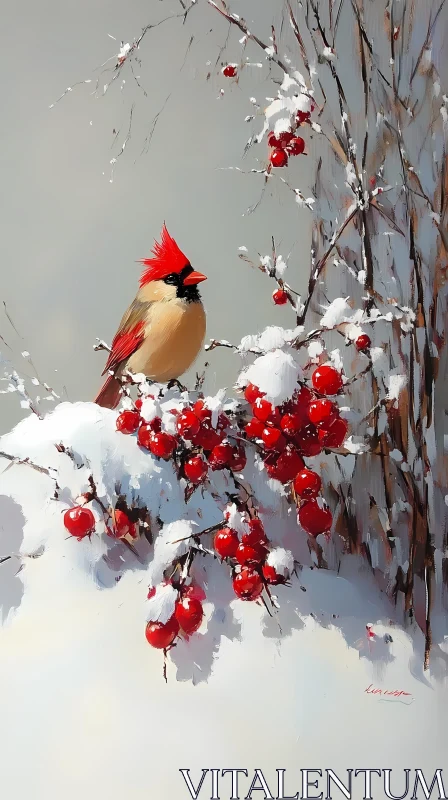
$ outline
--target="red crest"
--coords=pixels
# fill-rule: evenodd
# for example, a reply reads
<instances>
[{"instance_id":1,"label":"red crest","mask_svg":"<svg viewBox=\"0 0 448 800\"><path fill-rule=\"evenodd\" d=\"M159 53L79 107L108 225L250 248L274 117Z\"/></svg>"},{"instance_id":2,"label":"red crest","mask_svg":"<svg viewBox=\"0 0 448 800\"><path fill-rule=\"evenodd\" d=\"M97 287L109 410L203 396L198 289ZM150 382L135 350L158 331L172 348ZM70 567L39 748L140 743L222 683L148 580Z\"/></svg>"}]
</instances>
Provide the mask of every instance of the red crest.
<instances>
[{"instance_id":1,"label":"red crest","mask_svg":"<svg viewBox=\"0 0 448 800\"><path fill-rule=\"evenodd\" d=\"M142 263L146 268L142 274L140 281L140 287L151 281L162 279L172 273L180 273L185 266L190 263L188 259L178 246L174 239L170 236L164 223L162 230L160 243L156 241L152 250L154 258L141 259L140 263Z\"/></svg>"}]
</instances>

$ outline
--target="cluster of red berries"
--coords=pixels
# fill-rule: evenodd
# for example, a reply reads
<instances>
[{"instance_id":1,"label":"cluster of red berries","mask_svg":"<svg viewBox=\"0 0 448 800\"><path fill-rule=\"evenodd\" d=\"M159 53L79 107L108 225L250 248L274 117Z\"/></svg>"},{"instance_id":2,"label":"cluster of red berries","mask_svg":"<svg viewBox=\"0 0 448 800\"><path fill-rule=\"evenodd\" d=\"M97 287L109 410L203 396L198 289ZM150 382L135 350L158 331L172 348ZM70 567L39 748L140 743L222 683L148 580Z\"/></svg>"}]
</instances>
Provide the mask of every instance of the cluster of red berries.
<instances>
[{"instance_id":1,"label":"cluster of red berries","mask_svg":"<svg viewBox=\"0 0 448 800\"><path fill-rule=\"evenodd\" d=\"M331 512L319 496L321 480L319 475L306 467L304 458L316 456L324 449L334 449L343 445L348 429L346 421L340 417L339 406L327 397L336 395L343 386L342 375L333 366L323 365L316 368L311 376L312 388L302 387L291 400L278 407L273 407L256 386L249 384L245 390L245 396L252 408L253 418L245 425L245 432L248 438L259 440L264 444L263 459L268 476L285 484L291 483L295 494L300 502L298 516L301 526L310 534L316 536L329 530L332 522Z\"/></svg>"},{"instance_id":2,"label":"cluster of red berries","mask_svg":"<svg viewBox=\"0 0 448 800\"><path fill-rule=\"evenodd\" d=\"M149 422L145 422L140 415L142 402L140 397L136 402L136 410L124 410L118 416L116 426L118 431L128 434L138 431L137 440L141 447L148 450L155 456L168 460L179 447L181 438L190 446L181 465L181 474L192 484L200 484L206 479L209 468L216 470L228 468L236 472L242 471L247 463L243 445L232 446L225 438L231 421L223 411L219 414L216 427L212 426L212 411L206 407L202 399L197 400L194 405L185 407L182 411L173 408L171 412L176 418L178 436L162 431L162 418L156 417Z\"/></svg>"},{"instance_id":3,"label":"cluster of red berries","mask_svg":"<svg viewBox=\"0 0 448 800\"><path fill-rule=\"evenodd\" d=\"M239 537L237 531L229 527L224 527L217 531L214 538L214 549L221 559L225 560L232 566L233 576L233 588L236 596L243 600L252 601L258 598L266 584L276 585L286 583L286 578L265 561L269 552L269 542L260 518L253 518L248 522L246 531ZM202 601L206 598L204 593L197 585L180 588L174 614L164 623L157 621L149 621L146 628L146 638L150 645L157 649L166 649L171 646L180 633L188 636L196 632L202 623L203 615ZM148 599L154 596L156 589L151 589L148 595Z\"/></svg>"},{"instance_id":4,"label":"cluster of red berries","mask_svg":"<svg viewBox=\"0 0 448 800\"><path fill-rule=\"evenodd\" d=\"M233 568L233 588L237 597L244 600L256 600L262 592L265 583L276 585L285 583L285 576L277 572L274 567L266 563L269 552L269 543L261 520L255 517L248 521L246 531L242 533L240 541L237 531L229 527L222 527L214 536L214 549L221 558L230 562Z\"/></svg>"},{"instance_id":5,"label":"cluster of red berries","mask_svg":"<svg viewBox=\"0 0 448 800\"><path fill-rule=\"evenodd\" d=\"M205 600L205 594L198 586L190 585L179 590L179 597L176 603L174 613L167 622L163 623L159 621L148 621L146 628L146 639L153 648L165 650L173 644L180 632L187 636L191 635L198 630L202 622L204 612L201 600ZM152 588L148 594L148 600L155 594L156 589Z\"/></svg>"},{"instance_id":6,"label":"cluster of red berries","mask_svg":"<svg viewBox=\"0 0 448 800\"><path fill-rule=\"evenodd\" d=\"M305 150L305 143L304 139L291 130L284 131L276 135L271 131L268 135L268 145L271 149L270 154L270 162L273 167L278 168L287 166L289 156L295 156L303 154ZM296 115L294 128L296 129L309 120L311 112L298 111ZM311 110L315 110L313 105Z\"/></svg>"},{"instance_id":7,"label":"cluster of red berries","mask_svg":"<svg viewBox=\"0 0 448 800\"><path fill-rule=\"evenodd\" d=\"M68 532L79 541L95 532L95 519L91 509L83 505L77 505L65 511L63 519L64 525ZM136 524L130 518L126 512L120 509L115 509L113 513L112 522L112 526L106 525L106 531L109 536L117 539L121 539L129 536L132 540L138 537Z\"/></svg>"}]
</instances>

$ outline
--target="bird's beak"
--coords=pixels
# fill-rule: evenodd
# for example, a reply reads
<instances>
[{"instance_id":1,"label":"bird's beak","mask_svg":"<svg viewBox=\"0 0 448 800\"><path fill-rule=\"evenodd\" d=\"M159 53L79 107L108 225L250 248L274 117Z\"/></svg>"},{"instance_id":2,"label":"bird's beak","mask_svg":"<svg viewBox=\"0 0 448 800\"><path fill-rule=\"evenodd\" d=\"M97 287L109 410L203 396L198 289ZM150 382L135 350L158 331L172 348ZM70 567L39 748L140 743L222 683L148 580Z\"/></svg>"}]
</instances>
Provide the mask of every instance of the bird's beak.
<instances>
[{"instance_id":1,"label":"bird's beak","mask_svg":"<svg viewBox=\"0 0 448 800\"><path fill-rule=\"evenodd\" d=\"M194 271L188 275L183 281L184 285L195 285L207 279L206 276L199 272Z\"/></svg>"}]
</instances>

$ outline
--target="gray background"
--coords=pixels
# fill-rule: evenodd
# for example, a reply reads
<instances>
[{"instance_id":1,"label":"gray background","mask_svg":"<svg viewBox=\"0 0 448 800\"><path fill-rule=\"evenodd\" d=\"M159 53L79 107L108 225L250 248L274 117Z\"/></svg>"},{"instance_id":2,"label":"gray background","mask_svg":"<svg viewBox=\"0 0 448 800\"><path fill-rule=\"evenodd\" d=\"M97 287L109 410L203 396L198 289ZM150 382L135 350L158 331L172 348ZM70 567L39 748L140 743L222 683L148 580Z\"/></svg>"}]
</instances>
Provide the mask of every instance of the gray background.
<instances>
[{"instance_id":1,"label":"gray background","mask_svg":"<svg viewBox=\"0 0 448 800\"><path fill-rule=\"evenodd\" d=\"M183 10L178 2L103 0L47 1L39 2L3 3L3 66L0 162L2 175L0 260L2 277L0 296L23 339L18 338L0 307L0 333L15 352L2 345L2 352L18 370L34 374L19 353L28 349L39 374L66 400L89 400L96 394L105 358L91 349L97 336L110 342L124 310L136 291L140 268L136 260L148 254L164 220L194 265L210 277L202 289L208 316L208 336L235 340L270 323L294 326L294 316L289 307L274 308L271 300L272 282L237 259L239 246L246 245L251 256L269 252L272 233L283 256L291 252L289 280L300 291L308 275L310 218L275 175L257 212L243 217L245 210L260 198L263 176L224 170L225 166L262 169L267 155L266 143L254 148L243 162L242 152L252 130L261 130L262 114L253 127L243 119L254 110L248 98L255 96L262 109L275 90L265 59L262 68L246 67L238 84L223 77L214 65L228 32L228 25L202 2L185 21L174 19L149 32L140 46L141 65L133 68L148 96L138 88L128 65L104 97L101 88L114 74L109 71L100 76L98 97L93 96L97 66L118 52L120 40L132 41L144 25ZM219 350L209 355L208 388L212 391L221 385L233 386L239 361L231 352ZM254 0L240 5L248 21L267 41L278 4L270 2L263 10ZM1 430L7 430L23 415L15 395L2 397ZM304 189L310 161L304 157L292 161L287 175L291 185ZM120 149L128 129L130 108L135 102L131 138L116 165L113 184L109 162ZM241 52L238 33L233 27L223 61L239 61ZM141 154L155 115L170 95L146 154ZM49 107L70 84L93 77L93 83L76 87L50 111ZM251 61L262 61L262 52L253 46L245 50ZM186 58L187 47L192 34L196 37ZM202 354L195 368L200 368L206 358ZM119 131L115 147L113 129Z\"/></svg>"}]
</instances>

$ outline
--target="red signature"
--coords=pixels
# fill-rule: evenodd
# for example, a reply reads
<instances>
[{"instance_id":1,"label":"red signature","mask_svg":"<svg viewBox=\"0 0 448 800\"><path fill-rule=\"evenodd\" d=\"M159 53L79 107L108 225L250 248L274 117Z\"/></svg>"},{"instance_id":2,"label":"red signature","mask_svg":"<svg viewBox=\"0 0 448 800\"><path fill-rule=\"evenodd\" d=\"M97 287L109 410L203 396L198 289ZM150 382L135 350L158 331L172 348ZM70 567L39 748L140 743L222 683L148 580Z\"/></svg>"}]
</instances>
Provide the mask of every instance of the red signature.
<instances>
[{"instance_id":1,"label":"red signature","mask_svg":"<svg viewBox=\"0 0 448 800\"><path fill-rule=\"evenodd\" d=\"M404 696L412 696L411 693L406 692L403 690L388 690L374 687L372 683L365 689L365 693L370 694L385 696L399 697Z\"/></svg>"}]
</instances>

